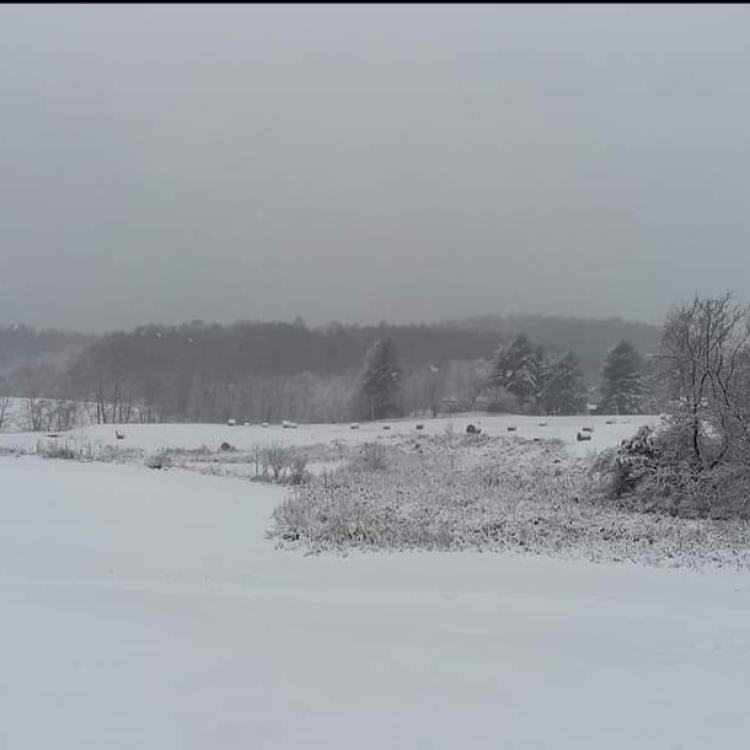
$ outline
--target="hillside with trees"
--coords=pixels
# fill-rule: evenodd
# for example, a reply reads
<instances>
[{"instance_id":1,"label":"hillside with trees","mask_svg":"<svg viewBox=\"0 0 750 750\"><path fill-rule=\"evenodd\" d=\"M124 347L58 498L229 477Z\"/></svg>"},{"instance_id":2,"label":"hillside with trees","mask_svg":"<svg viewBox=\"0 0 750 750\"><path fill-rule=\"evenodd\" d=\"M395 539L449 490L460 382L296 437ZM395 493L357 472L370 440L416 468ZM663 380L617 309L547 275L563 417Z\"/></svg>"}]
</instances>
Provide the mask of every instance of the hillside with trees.
<instances>
[{"instance_id":1,"label":"hillside with trees","mask_svg":"<svg viewBox=\"0 0 750 750\"><path fill-rule=\"evenodd\" d=\"M238 323L227 327L196 322L178 327L150 326L101 338L78 356L67 372L67 379L74 384L75 398L99 404L96 421L128 421L136 411L146 420L222 421L231 417L251 421L341 421L361 412L354 402L367 353L379 341L387 340L398 354L398 366L403 373L398 402L389 411L402 413L430 408L438 397L435 385L479 396L481 385L471 371L481 366L472 364L484 358L497 344L497 335L435 326L346 326L335 324L312 330L299 321L295 323Z\"/></svg>"},{"instance_id":2,"label":"hillside with trees","mask_svg":"<svg viewBox=\"0 0 750 750\"><path fill-rule=\"evenodd\" d=\"M660 329L658 325L628 321L617 318L603 320L574 317L566 317L535 315L514 315L505 317L494 315L487 315L452 322L448 324L465 330L492 332L500 335L501 339L507 341L521 334L550 352L563 353L568 350L576 353L583 373L588 383L592 384L599 379L602 360L613 346L621 341L629 341L637 351L645 356L656 352L659 344Z\"/></svg>"},{"instance_id":3,"label":"hillside with trees","mask_svg":"<svg viewBox=\"0 0 750 750\"><path fill-rule=\"evenodd\" d=\"M94 339L81 333L59 331L52 329L40 329L17 324L5 326L0 325L0 374L6 373L13 368L40 359L44 359L48 361L58 361L79 351Z\"/></svg>"},{"instance_id":4,"label":"hillside with trees","mask_svg":"<svg viewBox=\"0 0 750 750\"><path fill-rule=\"evenodd\" d=\"M91 405L89 419L96 422L161 421L215 422L233 418L245 421L327 422L413 414L436 414L488 408L498 411L556 414L583 412L595 386L601 385L603 359L621 339L612 336L634 324L527 316L501 326L497 317L455 324L358 326L334 323L312 329L303 322L240 322L226 326L195 321L178 326L149 325L96 338L21 328L0 329L0 360L7 365L0 385L1 395L34 399L74 400ZM393 372L398 372L398 388L381 400L374 358L386 341ZM577 341L588 355L602 347L601 355L587 361L570 343ZM511 334L512 327L524 323L543 338L525 333ZM641 361L647 351L634 344ZM650 346L650 337L644 334L640 338Z\"/></svg>"}]
</instances>

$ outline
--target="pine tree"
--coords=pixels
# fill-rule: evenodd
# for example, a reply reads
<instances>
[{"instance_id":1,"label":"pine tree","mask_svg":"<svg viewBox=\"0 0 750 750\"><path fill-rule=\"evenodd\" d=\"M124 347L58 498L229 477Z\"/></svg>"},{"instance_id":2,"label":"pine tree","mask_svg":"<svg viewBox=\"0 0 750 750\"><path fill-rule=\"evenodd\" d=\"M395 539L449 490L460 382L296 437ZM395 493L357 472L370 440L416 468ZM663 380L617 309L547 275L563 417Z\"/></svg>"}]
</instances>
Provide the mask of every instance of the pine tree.
<instances>
[{"instance_id":1,"label":"pine tree","mask_svg":"<svg viewBox=\"0 0 750 750\"><path fill-rule=\"evenodd\" d=\"M600 413L631 414L639 413L644 389L642 376L643 368L643 362L640 356L629 342L621 341L607 355L604 361L602 373L602 397L598 409Z\"/></svg>"},{"instance_id":2,"label":"pine tree","mask_svg":"<svg viewBox=\"0 0 750 750\"><path fill-rule=\"evenodd\" d=\"M525 335L518 335L509 345L499 348L495 354L493 364L493 383L497 388L505 390L517 398L522 404L531 400L536 400L539 394L540 379L543 356L540 348L534 348L531 343Z\"/></svg>"},{"instance_id":3,"label":"pine tree","mask_svg":"<svg viewBox=\"0 0 750 750\"><path fill-rule=\"evenodd\" d=\"M380 419L397 415L399 411L399 396L401 387L402 373L395 350L394 344L390 338L383 338L375 341L367 351L360 381L360 400L362 412L370 419Z\"/></svg>"},{"instance_id":4,"label":"pine tree","mask_svg":"<svg viewBox=\"0 0 750 750\"><path fill-rule=\"evenodd\" d=\"M540 382L540 402L542 407L547 414L558 415L573 415L585 411L587 399L587 393L577 357L571 352L567 352L558 358L544 362Z\"/></svg>"}]
</instances>

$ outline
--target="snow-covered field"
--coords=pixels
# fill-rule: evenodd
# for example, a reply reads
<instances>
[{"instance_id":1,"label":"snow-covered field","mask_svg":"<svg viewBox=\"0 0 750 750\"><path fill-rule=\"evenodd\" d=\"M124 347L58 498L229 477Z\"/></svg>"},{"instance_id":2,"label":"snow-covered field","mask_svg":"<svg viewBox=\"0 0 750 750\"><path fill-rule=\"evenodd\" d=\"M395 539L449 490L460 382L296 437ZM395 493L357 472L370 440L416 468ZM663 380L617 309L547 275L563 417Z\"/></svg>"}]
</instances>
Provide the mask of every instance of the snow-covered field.
<instances>
[{"instance_id":1,"label":"snow-covered field","mask_svg":"<svg viewBox=\"0 0 750 750\"><path fill-rule=\"evenodd\" d=\"M0 747L15 750L58 748L260 749L525 748L704 750L745 748L750 729L746 698L750 672L750 575L726 571L694 572L473 553L327 556L315 557L276 551L265 537L271 511L284 495L278 488L181 472L153 472L142 467L0 457Z\"/></svg>"},{"instance_id":2,"label":"snow-covered field","mask_svg":"<svg viewBox=\"0 0 750 750\"><path fill-rule=\"evenodd\" d=\"M380 438L394 439L417 434L416 424L424 425L423 434L434 435L443 433L450 423L457 432L463 433L470 422L480 426L486 435L515 435L523 438L562 439L574 455L583 455L614 445L631 436L641 424L655 423L657 416L609 417L561 417L549 418L506 415L490 416L486 415L464 415L422 420L401 420L385 423L364 423L355 431L347 424L299 425L298 429L285 429L280 425L273 425L266 428L256 425L230 427L226 425L204 424L95 425L67 432L67 439L80 446L109 446L123 449L134 448L150 452L168 448L195 449L206 447L214 451L225 441L240 450L248 450L275 441L294 446L306 446L339 442L349 445L355 445ZM40 437L39 433L1 433L0 448L34 451ZM593 426L592 441L576 442L577 431L586 426ZM125 434L125 440L116 440L116 429ZM508 426L517 427L516 432L508 433ZM389 431L383 431L383 424L391 426ZM614 419L616 424L605 424ZM546 421L547 427L539 426Z\"/></svg>"}]
</instances>

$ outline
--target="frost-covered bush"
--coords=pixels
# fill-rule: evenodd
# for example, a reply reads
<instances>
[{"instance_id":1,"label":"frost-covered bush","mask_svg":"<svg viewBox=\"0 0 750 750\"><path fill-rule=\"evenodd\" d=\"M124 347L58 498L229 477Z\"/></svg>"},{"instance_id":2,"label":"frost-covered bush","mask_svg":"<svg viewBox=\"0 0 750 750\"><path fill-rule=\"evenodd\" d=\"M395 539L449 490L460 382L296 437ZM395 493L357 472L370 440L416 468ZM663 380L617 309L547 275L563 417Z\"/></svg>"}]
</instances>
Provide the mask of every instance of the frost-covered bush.
<instances>
[{"instance_id":1,"label":"frost-covered bush","mask_svg":"<svg viewBox=\"0 0 750 750\"><path fill-rule=\"evenodd\" d=\"M702 449L705 462L697 463L694 459L691 430L681 420L665 419L659 428L642 427L632 439L623 441L619 448L605 452L597 460L592 471L601 495L616 503L619 508L643 512L658 513L683 518L750 519L750 467L744 462L711 461L709 457L720 455L720 445L707 434L702 440Z\"/></svg>"},{"instance_id":2,"label":"frost-covered bush","mask_svg":"<svg viewBox=\"0 0 750 750\"><path fill-rule=\"evenodd\" d=\"M83 458L82 451L64 440L52 439L48 439L38 441L37 448L37 453L45 458L68 460L79 460Z\"/></svg>"},{"instance_id":3,"label":"frost-covered bush","mask_svg":"<svg viewBox=\"0 0 750 750\"><path fill-rule=\"evenodd\" d=\"M264 447L261 452L261 460L265 474L270 469L273 473L274 480L278 481L283 471L289 464L291 455L289 449L280 443L272 443Z\"/></svg>"},{"instance_id":4,"label":"frost-covered bush","mask_svg":"<svg viewBox=\"0 0 750 750\"><path fill-rule=\"evenodd\" d=\"M660 512L682 517L746 518L750 516L747 497L750 486L750 306L736 301L731 294L710 298L696 294L694 298L673 308L665 320L658 350L650 366L650 379L655 400L663 405L668 417L656 433L639 435L619 448L601 474L610 478L608 496L622 507Z\"/></svg>"},{"instance_id":5,"label":"frost-covered bush","mask_svg":"<svg viewBox=\"0 0 750 750\"><path fill-rule=\"evenodd\" d=\"M296 450L291 450L288 463L290 472L290 481L296 485L300 484L308 478L308 475L306 471L307 461L307 457L303 452Z\"/></svg>"},{"instance_id":6,"label":"frost-covered bush","mask_svg":"<svg viewBox=\"0 0 750 750\"><path fill-rule=\"evenodd\" d=\"M640 481L655 470L658 465L660 450L654 429L648 425L643 425L631 439L623 441L621 445L615 454L613 464L613 480L611 490L614 497L618 498L634 489Z\"/></svg>"}]
</instances>

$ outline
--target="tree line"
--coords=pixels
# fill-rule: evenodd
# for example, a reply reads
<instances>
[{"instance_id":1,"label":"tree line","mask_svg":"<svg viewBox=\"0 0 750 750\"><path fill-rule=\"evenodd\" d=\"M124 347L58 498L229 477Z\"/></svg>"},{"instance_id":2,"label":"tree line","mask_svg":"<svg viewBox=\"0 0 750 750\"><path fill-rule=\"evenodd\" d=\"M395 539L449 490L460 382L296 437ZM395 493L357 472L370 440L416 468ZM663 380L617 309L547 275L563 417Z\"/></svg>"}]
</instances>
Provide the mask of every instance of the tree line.
<instances>
[{"instance_id":1,"label":"tree line","mask_svg":"<svg viewBox=\"0 0 750 750\"><path fill-rule=\"evenodd\" d=\"M47 422L69 420L69 401L86 403L88 421L100 423L187 421L212 422L233 418L243 421L331 422L480 409L566 415L585 411L597 383L583 371L578 357L571 351L550 350L531 343L527 336L507 336L491 330L471 331L445 325L421 326L346 326L338 324L312 329L299 320L294 323L238 323L230 326L206 325L199 321L175 327L148 326L95 339L67 360L42 365L37 361L12 369L0 384L0 394L21 396L29 400L28 412L35 415L35 424L45 424L43 414L55 414ZM604 400L622 413L637 408L622 395L623 387L618 385L613 395L604 389ZM641 360L631 347L635 367L642 371ZM602 381L623 381L622 372ZM39 400L48 404L40 417Z\"/></svg>"},{"instance_id":2,"label":"tree line","mask_svg":"<svg viewBox=\"0 0 750 750\"><path fill-rule=\"evenodd\" d=\"M533 344L526 335L522 334L497 348L483 370L472 406L476 406L478 396L485 395L484 405L489 412L555 415L571 415L587 413L596 399L595 409L601 413L614 414L633 414L642 412L654 406L647 360L637 352L630 342L621 341L608 352L602 364L600 388L594 389L587 387L578 357L572 350L550 356L541 346ZM365 418L375 419L399 415L399 394L402 387L403 372L393 342L389 339L382 339L375 342L366 355L357 393L359 413ZM445 385L439 367L431 367L427 377L428 403L433 414L437 414L444 402Z\"/></svg>"}]
</instances>

